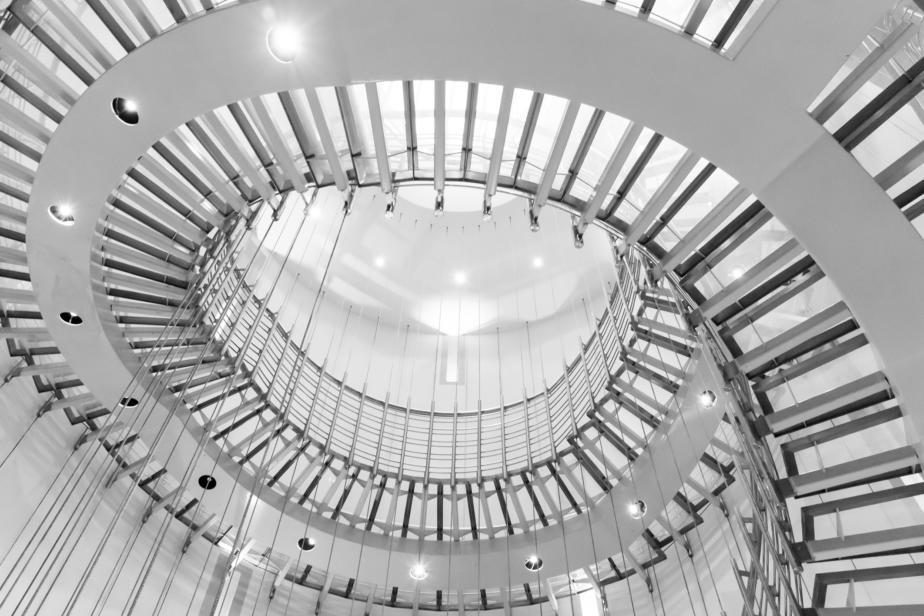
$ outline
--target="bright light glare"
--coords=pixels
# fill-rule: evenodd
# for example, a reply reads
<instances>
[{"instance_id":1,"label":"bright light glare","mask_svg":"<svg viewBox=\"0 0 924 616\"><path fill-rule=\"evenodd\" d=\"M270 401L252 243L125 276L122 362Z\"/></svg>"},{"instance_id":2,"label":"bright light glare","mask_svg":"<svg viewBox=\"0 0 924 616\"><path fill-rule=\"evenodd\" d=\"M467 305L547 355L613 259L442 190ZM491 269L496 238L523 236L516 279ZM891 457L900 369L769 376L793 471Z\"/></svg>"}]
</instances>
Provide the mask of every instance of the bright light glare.
<instances>
[{"instance_id":1,"label":"bright light glare","mask_svg":"<svg viewBox=\"0 0 924 616\"><path fill-rule=\"evenodd\" d=\"M744 274L744 269L740 267L736 267L731 270L730 274L732 278L732 279L736 279L741 278Z\"/></svg>"},{"instance_id":2,"label":"bright light glare","mask_svg":"<svg viewBox=\"0 0 924 616\"><path fill-rule=\"evenodd\" d=\"M382 269L385 265L385 260L383 256L377 256L374 260L374 264L376 268Z\"/></svg>"},{"instance_id":3,"label":"bright light glare","mask_svg":"<svg viewBox=\"0 0 924 616\"><path fill-rule=\"evenodd\" d=\"M467 274L463 271L458 271L453 274L453 280L456 285L463 285L467 283Z\"/></svg>"},{"instance_id":4,"label":"bright light glare","mask_svg":"<svg viewBox=\"0 0 924 616\"><path fill-rule=\"evenodd\" d=\"M532 259L532 265L535 269L539 269L543 267L544 263L542 257L537 256Z\"/></svg>"},{"instance_id":5,"label":"bright light glare","mask_svg":"<svg viewBox=\"0 0 924 616\"><path fill-rule=\"evenodd\" d=\"M641 500L636 501L632 502L627 507L629 515L633 518L640 519L644 516L647 511L647 506L645 502Z\"/></svg>"},{"instance_id":6,"label":"bright light glare","mask_svg":"<svg viewBox=\"0 0 924 616\"><path fill-rule=\"evenodd\" d=\"M133 113L138 111L138 106L137 102L131 99L125 99L123 107L126 112L131 112Z\"/></svg>"},{"instance_id":7,"label":"bright light glare","mask_svg":"<svg viewBox=\"0 0 924 616\"><path fill-rule=\"evenodd\" d=\"M716 404L717 398L716 394L710 390L705 390L699 394L699 400L701 405L706 408L710 408Z\"/></svg>"},{"instance_id":8,"label":"bright light glare","mask_svg":"<svg viewBox=\"0 0 924 616\"><path fill-rule=\"evenodd\" d=\"M426 578L428 574L426 567L422 563L418 563L411 567L409 573L410 577L415 580L422 580Z\"/></svg>"},{"instance_id":9,"label":"bright light glare","mask_svg":"<svg viewBox=\"0 0 924 616\"><path fill-rule=\"evenodd\" d=\"M301 47L301 38L297 29L288 24L281 24L270 29L267 35L267 45L270 52L273 57L280 62L285 63L290 63L296 58Z\"/></svg>"}]
</instances>

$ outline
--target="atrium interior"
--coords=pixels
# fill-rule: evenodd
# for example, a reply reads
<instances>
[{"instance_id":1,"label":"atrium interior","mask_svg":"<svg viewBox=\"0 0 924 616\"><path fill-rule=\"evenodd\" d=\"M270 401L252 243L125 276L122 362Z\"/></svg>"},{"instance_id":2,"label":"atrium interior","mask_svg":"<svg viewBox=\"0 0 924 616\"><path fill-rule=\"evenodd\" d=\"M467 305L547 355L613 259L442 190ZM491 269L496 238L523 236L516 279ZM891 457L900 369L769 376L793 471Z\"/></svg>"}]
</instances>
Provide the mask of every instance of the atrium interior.
<instances>
[{"instance_id":1,"label":"atrium interior","mask_svg":"<svg viewBox=\"0 0 924 616\"><path fill-rule=\"evenodd\" d=\"M0 488L0 615L404 616L429 612L510 616L921 616L924 612L924 140L924 0L172 0L0 0Z\"/></svg>"}]
</instances>

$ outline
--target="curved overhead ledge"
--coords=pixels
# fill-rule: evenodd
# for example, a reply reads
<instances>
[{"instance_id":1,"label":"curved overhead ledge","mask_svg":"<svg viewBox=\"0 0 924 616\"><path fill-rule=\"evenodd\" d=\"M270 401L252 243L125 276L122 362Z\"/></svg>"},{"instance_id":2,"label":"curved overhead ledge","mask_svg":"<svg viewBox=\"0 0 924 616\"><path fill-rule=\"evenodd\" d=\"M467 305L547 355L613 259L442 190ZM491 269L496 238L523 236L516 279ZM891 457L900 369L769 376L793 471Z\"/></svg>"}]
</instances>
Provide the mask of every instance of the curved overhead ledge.
<instances>
[{"instance_id":1,"label":"curved overhead ledge","mask_svg":"<svg viewBox=\"0 0 924 616\"><path fill-rule=\"evenodd\" d=\"M403 0L385 6L367 0L346 4L322 0L297 3L265 0L238 5L192 20L137 49L97 81L81 97L55 133L37 171L28 221L29 261L38 300L45 314L67 309L89 314L95 312L89 284L91 234L104 200L129 165L155 140L187 119L234 100L290 88L399 78L434 77L511 84L553 93L622 114L677 139L717 163L755 192L798 238L836 284L877 351L905 409L920 434L924 429L924 384L910 368L909 348L924 348L924 288L912 283L924 258L924 245L888 198L776 82L762 80L761 75L637 19L615 13L603 19L596 7L548 0L496 3L479 0L464 5ZM105 403L118 397L121 379L112 378L117 359L94 317L77 332L55 322L48 324L66 357L77 357L77 349L97 353L101 361L92 365L76 363L78 373ZM281 65L265 51L265 33L274 16L300 25L308 34L306 48L295 63ZM109 111L114 96L130 96L139 102L144 120L135 126L123 126ZM75 226L64 230L43 214L48 203L72 201L81 213ZM549 46L562 22L583 33L581 46ZM636 61L604 63L603 74L590 75L573 67L629 54ZM866 31L866 11L859 11L843 29ZM868 243L869 229L890 240L888 252ZM804 65L828 60L803 57L802 72L821 73L822 67ZM761 37L778 36L784 49L788 33L763 29ZM480 45L470 46L472 32L479 32Z\"/></svg>"},{"instance_id":2,"label":"curved overhead ledge","mask_svg":"<svg viewBox=\"0 0 924 616\"><path fill-rule=\"evenodd\" d=\"M776 84L659 29L615 13L603 20L597 8L550 0L493 2L474 0L463 5L405 0L389 3L316 1L295 3L264 0L234 6L190 21L135 51L91 86L57 129L38 169L30 203L28 256L36 295L44 315L69 310L88 316L79 330L53 320L47 324L64 355L72 361L78 375L105 404L115 404L131 376L102 332L90 283L90 252L95 224L107 196L133 161L155 140L188 119L231 101L286 89L381 79L426 77L512 84L579 100L635 119L687 144L731 173L760 196L769 210L778 215L838 286L878 352L906 411L920 429L923 425L924 382L913 371L908 349L924 349L924 288L912 284L924 259L924 245L883 192ZM265 8L311 32L310 43L299 61L286 65L275 62L265 51L265 30L271 25ZM132 96L142 107L142 122L124 127L109 111L114 96ZM71 201L80 213L73 228L60 228L45 213L49 203ZM552 46L562 22L583 33L581 46ZM593 76L572 67L628 56L633 62L613 62ZM870 228L890 240L889 251L868 242ZM471 46L472 32L479 32L479 45ZM77 361L89 355L99 359L93 362Z\"/></svg>"}]
</instances>

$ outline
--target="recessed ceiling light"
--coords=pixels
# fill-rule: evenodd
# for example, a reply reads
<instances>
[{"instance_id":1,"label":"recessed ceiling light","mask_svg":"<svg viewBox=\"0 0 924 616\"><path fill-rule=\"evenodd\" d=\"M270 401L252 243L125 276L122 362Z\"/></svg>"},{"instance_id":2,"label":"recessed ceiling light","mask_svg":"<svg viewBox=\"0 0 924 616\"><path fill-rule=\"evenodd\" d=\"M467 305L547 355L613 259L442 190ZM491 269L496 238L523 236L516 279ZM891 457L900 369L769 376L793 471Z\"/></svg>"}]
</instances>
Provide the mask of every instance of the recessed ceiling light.
<instances>
[{"instance_id":1,"label":"recessed ceiling light","mask_svg":"<svg viewBox=\"0 0 924 616\"><path fill-rule=\"evenodd\" d=\"M83 319L78 315L72 312L68 311L64 311L59 314L60 319L67 324L74 326L79 325L83 323Z\"/></svg>"},{"instance_id":2,"label":"recessed ceiling light","mask_svg":"<svg viewBox=\"0 0 924 616\"><path fill-rule=\"evenodd\" d=\"M539 556L535 555L530 555L525 562L524 566L531 572L536 572L542 569L543 565L543 561Z\"/></svg>"},{"instance_id":3,"label":"recessed ceiling light","mask_svg":"<svg viewBox=\"0 0 924 616\"><path fill-rule=\"evenodd\" d=\"M532 264L533 268L538 269L542 268L544 264L542 257L537 256L532 259Z\"/></svg>"},{"instance_id":4,"label":"recessed ceiling light","mask_svg":"<svg viewBox=\"0 0 924 616\"><path fill-rule=\"evenodd\" d=\"M646 514L647 510L647 505L644 500L639 499L629 504L628 509L630 516L636 519L640 519Z\"/></svg>"},{"instance_id":5,"label":"recessed ceiling light","mask_svg":"<svg viewBox=\"0 0 924 616\"><path fill-rule=\"evenodd\" d=\"M313 550L316 546L315 540L309 537L303 537L298 540L297 544L300 549L304 551L309 551Z\"/></svg>"},{"instance_id":6,"label":"recessed ceiling light","mask_svg":"<svg viewBox=\"0 0 924 616\"><path fill-rule=\"evenodd\" d=\"M428 576L428 572L425 566L421 563L418 563L410 568L409 574L412 579L419 581L424 580Z\"/></svg>"},{"instance_id":7,"label":"recessed ceiling light","mask_svg":"<svg viewBox=\"0 0 924 616\"><path fill-rule=\"evenodd\" d=\"M457 285L461 286L466 284L468 279L467 278L467 274L463 271L456 271L453 275L453 282Z\"/></svg>"},{"instance_id":8,"label":"recessed ceiling light","mask_svg":"<svg viewBox=\"0 0 924 616\"><path fill-rule=\"evenodd\" d=\"M711 390L707 389L700 393L699 397L699 401L701 405L705 408L712 408L715 404L717 400L716 394Z\"/></svg>"},{"instance_id":9,"label":"recessed ceiling light","mask_svg":"<svg viewBox=\"0 0 924 616\"><path fill-rule=\"evenodd\" d=\"M137 102L131 99L127 99L122 97L115 97L111 103L113 112L118 119L127 125L134 125L138 124L140 118L139 113L139 107Z\"/></svg>"},{"instance_id":10,"label":"recessed ceiling light","mask_svg":"<svg viewBox=\"0 0 924 616\"><path fill-rule=\"evenodd\" d=\"M382 269L385 265L386 264L385 260L383 256L377 256L374 260L374 264L376 268Z\"/></svg>"},{"instance_id":11,"label":"recessed ceiling light","mask_svg":"<svg viewBox=\"0 0 924 616\"><path fill-rule=\"evenodd\" d=\"M267 46L270 53L276 60L282 63L290 63L295 60L301 48L301 36L296 28L288 24L280 24L270 29L267 34Z\"/></svg>"},{"instance_id":12,"label":"recessed ceiling light","mask_svg":"<svg viewBox=\"0 0 924 616\"><path fill-rule=\"evenodd\" d=\"M202 474L198 479L198 484L202 489L206 490L210 490L214 489L217 485L217 480L213 476L206 474Z\"/></svg>"},{"instance_id":13,"label":"recessed ceiling light","mask_svg":"<svg viewBox=\"0 0 924 616\"><path fill-rule=\"evenodd\" d=\"M123 397L120 401L120 405L127 408L133 408L138 406L139 402L137 398L133 397Z\"/></svg>"},{"instance_id":14,"label":"recessed ceiling light","mask_svg":"<svg viewBox=\"0 0 924 616\"><path fill-rule=\"evenodd\" d=\"M63 204L53 205L49 207L49 215L57 222L65 226L72 226L75 222L74 208L71 204Z\"/></svg>"}]
</instances>

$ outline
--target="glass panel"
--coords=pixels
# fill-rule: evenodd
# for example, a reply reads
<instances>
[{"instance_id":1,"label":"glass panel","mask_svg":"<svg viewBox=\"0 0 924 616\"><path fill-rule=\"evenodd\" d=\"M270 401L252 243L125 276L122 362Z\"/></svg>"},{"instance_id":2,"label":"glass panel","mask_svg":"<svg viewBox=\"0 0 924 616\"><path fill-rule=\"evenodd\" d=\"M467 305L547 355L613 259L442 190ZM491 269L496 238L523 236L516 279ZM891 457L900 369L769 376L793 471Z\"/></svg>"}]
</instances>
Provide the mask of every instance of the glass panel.
<instances>
[{"instance_id":1,"label":"glass panel","mask_svg":"<svg viewBox=\"0 0 924 616\"><path fill-rule=\"evenodd\" d=\"M567 100L550 94L543 97L526 162L522 170L520 178L533 182L538 182L541 173L548 160L548 157L567 105Z\"/></svg>"},{"instance_id":2,"label":"glass panel","mask_svg":"<svg viewBox=\"0 0 924 616\"><path fill-rule=\"evenodd\" d=\"M478 91L475 120L473 129L472 152L470 170L477 172L487 172L490 160L496 130L502 92L502 86L487 84L480 84Z\"/></svg>"}]
</instances>

